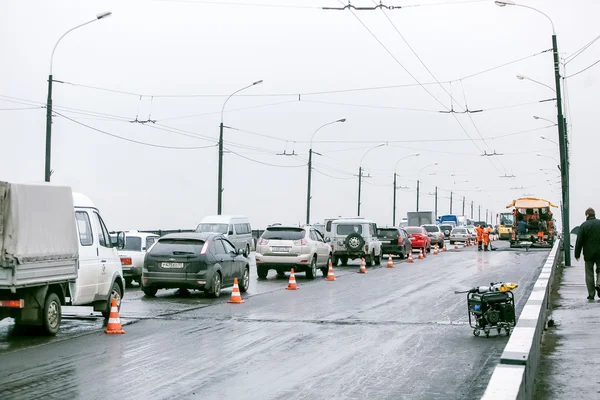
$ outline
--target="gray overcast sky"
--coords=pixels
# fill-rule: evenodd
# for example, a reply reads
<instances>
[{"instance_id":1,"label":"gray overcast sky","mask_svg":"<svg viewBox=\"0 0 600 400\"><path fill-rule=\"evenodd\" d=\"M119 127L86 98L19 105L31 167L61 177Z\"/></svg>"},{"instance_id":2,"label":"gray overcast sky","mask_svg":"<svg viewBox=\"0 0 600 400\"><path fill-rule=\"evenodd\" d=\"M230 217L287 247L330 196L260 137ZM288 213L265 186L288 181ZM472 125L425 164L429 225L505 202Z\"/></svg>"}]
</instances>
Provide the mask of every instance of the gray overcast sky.
<instances>
[{"instance_id":1,"label":"gray overcast sky","mask_svg":"<svg viewBox=\"0 0 600 400\"><path fill-rule=\"evenodd\" d=\"M398 216L415 209L417 172L437 161L438 165L422 171L421 210L434 210L433 189L440 187L439 214L448 213L450 189L455 191L454 213L462 213L462 198L498 213L514 198L528 194L560 202L558 181L558 148L540 134L557 142L558 130L546 121L532 119L533 114L556 122L555 101L538 103L555 95L550 88L515 77L519 73L554 87L552 52L534 55L551 48L551 25L542 15L519 7L496 7L493 1L466 2L421 0L385 1L387 5L448 4L386 11L389 18L442 85L415 85L434 81L381 11L352 12L320 10L319 6L340 6L336 0L126 1L27 1L3 0L0 4L0 135L3 151L0 160L0 179L19 182L44 181L45 104L51 50L62 33L106 10L114 15L72 32L58 45L53 64L54 80L133 93L123 94L54 82L53 155L53 183L69 185L91 197L104 214L110 229L192 228L203 216L216 213L217 183L217 143L221 108L227 95L261 78L265 81L228 101L224 124L240 130L225 130L224 193L223 213L248 215L255 229L275 221L296 223L305 219L308 140L319 125L345 117L347 122L324 127L315 137L314 150L323 155L314 157L312 222L331 216L356 214L358 165L366 150L385 141L389 145L370 151L362 163L370 178L364 180L361 213L383 225L392 223L392 175L397 159L417 152L421 155L398 163L399 184L410 188L398 191ZM581 223L586 206L600 207L596 168L592 167L600 139L594 132L597 122L599 65L567 80L571 165L571 226ZM599 34L600 1L521 1L546 12L555 22L561 57L568 57ZM566 66L568 76L600 59L600 40ZM132 140L173 147L213 147L201 149L165 149L128 142L90 129L81 124ZM319 94L310 93L392 85L404 87ZM438 113L451 108L464 111L465 101L469 109L485 111L469 115ZM525 60L472 77L461 78L527 56ZM156 124L129 123L136 118L156 120ZM497 157L481 157L482 150L505 154ZM353 0L352 5L373 5L371 0ZM274 7L242 5L255 3L278 5ZM504 173L517 175L514 179L499 178Z\"/></svg>"}]
</instances>

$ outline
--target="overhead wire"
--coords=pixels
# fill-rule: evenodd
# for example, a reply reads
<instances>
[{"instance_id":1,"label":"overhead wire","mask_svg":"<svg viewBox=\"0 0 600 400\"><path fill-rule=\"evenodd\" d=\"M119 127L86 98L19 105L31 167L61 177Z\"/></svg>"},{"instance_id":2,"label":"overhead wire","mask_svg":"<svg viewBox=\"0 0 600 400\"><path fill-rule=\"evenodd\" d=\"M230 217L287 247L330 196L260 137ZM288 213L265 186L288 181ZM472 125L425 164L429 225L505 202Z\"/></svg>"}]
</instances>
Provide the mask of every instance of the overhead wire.
<instances>
[{"instance_id":1,"label":"overhead wire","mask_svg":"<svg viewBox=\"0 0 600 400\"><path fill-rule=\"evenodd\" d=\"M600 39L600 35L596 37L581 48L565 58L565 65L569 63L584 52L586 50L598 40Z\"/></svg>"},{"instance_id":2,"label":"overhead wire","mask_svg":"<svg viewBox=\"0 0 600 400\"><path fill-rule=\"evenodd\" d=\"M268 163L256 160L242 155L242 154L235 152L230 149L225 149L230 153L247 160L256 163L264 165L273 167L286 168L294 168L305 167L305 165L280 165Z\"/></svg>"},{"instance_id":3,"label":"overhead wire","mask_svg":"<svg viewBox=\"0 0 600 400\"><path fill-rule=\"evenodd\" d=\"M600 63L600 59L598 60L587 67L577 72L564 77L564 79L567 79L578 75L586 71L599 63Z\"/></svg>"}]
</instances>

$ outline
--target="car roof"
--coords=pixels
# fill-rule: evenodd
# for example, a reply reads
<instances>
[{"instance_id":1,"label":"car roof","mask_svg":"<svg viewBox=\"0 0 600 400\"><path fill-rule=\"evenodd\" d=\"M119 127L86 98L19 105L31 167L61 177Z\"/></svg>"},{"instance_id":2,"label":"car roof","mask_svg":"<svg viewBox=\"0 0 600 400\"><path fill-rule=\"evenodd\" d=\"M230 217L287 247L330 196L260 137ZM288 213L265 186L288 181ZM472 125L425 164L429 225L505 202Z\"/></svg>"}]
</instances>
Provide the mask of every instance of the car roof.
<instances>
[{"instance_id":1,"label":"car roof","mask_svg":"<svg viewBox=\"0 0 600 400\"><path fill-rule=\"evenodd\" d=\"M202 219L200 223L228 223L232 221L230 220L244 220L248 223L248 217L239 215L209 215L211 216L206 216Z\"/></svg>"},{"instance_id":2,"label":"car roof","mask_svg":"<svg viewBox=\"0 0 600 400\"><path fill-rule=\"evenodd\" d=\"M346 223L349 224L360 224L369 223L373 223L375 222L370 220L364 219L353 218L350 218L346 219L337 219L332 221L332 223L342 224Z\"/></svg>"},{"instance_id":3,"label":"car roof","mask_svg":"<svg viewBox=\"0 0 600 400\"><path fill-rule=\"evenodd\" d=\"M403 229L416 228L422 228L422 226L407 226Z\"/></svg>"},{"instance_id":4,"label":"car roof","mask_svg":"<svg viewBox=\"0 0 600 400\"><path fill-rule=\"evenodd\" d=\"M287 229L304 230L307 228L311 229L309 228L313 227L309 225L300 226L302 227L295 225L270 225L272 226L268 226L265 230L274 229L278 230Z\"/></svg>"},{"instance_id":5,"label":"car roof","mask_svg":"<svg viewBox=\"0 0 600 400\"><path fill-rule=\"evenodd\" d=\"M153 233L145 232L141 232L137 230L130 230L125 232L126 236L131 236L150 237L159 237L159 235Z\"/></svg>"},{"instance_id":6,"label":"car roof","mask_svg":"<svg viewBox=\"0 0 600 400\"><path fill-rule=\"evenodd\" d=\"M167 239L186 239L201 240L205 241L211 239L215 237L225 237L221 234L208 232L203 232L199 233L195 232L185 232L181 233L171 233L163 236L158 240Z\"/></svg>"}]
</instances>

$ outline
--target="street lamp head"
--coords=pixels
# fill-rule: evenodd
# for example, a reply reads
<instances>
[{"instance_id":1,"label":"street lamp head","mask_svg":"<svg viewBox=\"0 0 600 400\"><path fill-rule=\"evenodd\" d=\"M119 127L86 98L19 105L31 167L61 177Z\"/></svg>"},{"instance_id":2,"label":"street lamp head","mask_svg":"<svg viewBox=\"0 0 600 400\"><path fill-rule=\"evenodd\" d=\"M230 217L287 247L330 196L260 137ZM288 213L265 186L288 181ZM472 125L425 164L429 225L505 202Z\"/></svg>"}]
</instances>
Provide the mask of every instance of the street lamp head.
<instances>
[{"instance_id":1,"label":"street lamp head","mask_svg":"<svg viewBox=\"0 0 600 400\"><path fill-rule=\"evenodd\" d=\"M522 80L526 79L525 76L521 75L516 75L516 78L520 80Z\"/></svg>"},{"instance_id":2,"label":"street lamp head","mask_svg":"<svg viewBox=\"0 0 600 400\"><path fill-rule=\"evenodd\" d=\"M420 156L420 153L416 153L416 154L413 155L415 156Z\"/></svg>"},{"instance_id":3,"label":"street lamp head","mask_svg":"<svg viewBox=\"0 0 600 400\"><path fill-rule=\"evenodd\" d=\"M538 116L535 116L534 114L533 118L537 120L542 119Z\"/></svg>"},{"instance_id":4,"label":"street lamp head","mask_svg":"<svg viewBox=\"0 0 600 400\"><path fill-rule=\"evenodd\" d=\"M495 4L500 7L503 7L507 5L515 5L514 1L512 0L504 0L502 1L495 1Z\"/></svg>"},{"instance_id":5,"label":"street lamp head","mask_svg":"<svg viewBox=\"0 0 600 400\"><path fill-rule=\"evenodd\" d=\"M543 156L539 153L536 153L536 156Z\"/></svg>"},{"instance_id":6,"label":"street lamp head","mask_svg":"<svg viewBox=\"0 0 600 400\"><path fill-rule=\"evenodd\" d=\"M264 80L260 80L253 82L252 86L253 85L256 85L262 83L263 81Z\"/></svg>"},{"instance_id":7,"label":"street lamp head","mask_svg":"<svg viewBox=\"0 0 600 400\"><path fill-rule=\"evenodd\" d=\"M98 20L105 18L106 18L112 15L112 12L108 11L109 12L105 12L97 14L97 16L96 16Z\"/></svg>"},{"instance_id":8,"label":"street lamp head","mask_svg":"<svg viewBox=\"0 0 600 400\"><path fill-rule=\"evenodd\" d=\"M337 122L342 122L342 123L346 121L346 118L343 118L336 121Z\"/></svg>"}]
</instances>

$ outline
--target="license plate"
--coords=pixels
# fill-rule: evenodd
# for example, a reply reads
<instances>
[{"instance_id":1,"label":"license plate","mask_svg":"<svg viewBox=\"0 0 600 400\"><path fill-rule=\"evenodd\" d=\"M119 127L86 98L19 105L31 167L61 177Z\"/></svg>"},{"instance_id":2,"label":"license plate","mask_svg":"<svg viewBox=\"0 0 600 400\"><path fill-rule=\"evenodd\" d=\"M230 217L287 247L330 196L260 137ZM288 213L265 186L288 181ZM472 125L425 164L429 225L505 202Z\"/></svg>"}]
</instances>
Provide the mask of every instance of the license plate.
<instances>
[{"instance_id":1,"label":"license plate","mask_svg":"<svg viewBox=\"0 0 600 400\"><path fill-rule=\"evenodd\" d=\"M291 247L272 247L272 251L275 252L289 252L291 249Z\"/></svg>"},{"instance_id":2,"label":"license plate","mask_svg":"<svg viewBox=\"0 0 600 400\"><path fill-rule=\"evenodd\" d=\"M181 269L185 266L184 265L183 263L167 263L163 262L161 265L162 268L173 269Z\"/></svg>"}]
</instances>

